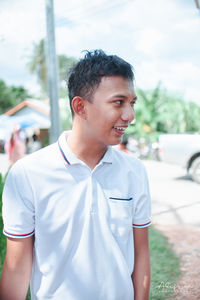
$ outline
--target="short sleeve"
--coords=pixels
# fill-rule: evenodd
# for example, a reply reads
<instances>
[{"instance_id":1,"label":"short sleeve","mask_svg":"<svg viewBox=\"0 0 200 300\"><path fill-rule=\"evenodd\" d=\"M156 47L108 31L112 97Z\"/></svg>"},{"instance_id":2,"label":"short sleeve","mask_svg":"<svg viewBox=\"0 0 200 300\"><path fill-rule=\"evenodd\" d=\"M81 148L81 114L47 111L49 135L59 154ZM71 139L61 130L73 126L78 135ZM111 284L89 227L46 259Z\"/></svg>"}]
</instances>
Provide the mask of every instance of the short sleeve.
<instances>
[{"instance_id":1,"label":"short sleeve","mask_svg":"<svg viewBox=\"0 0 200 300\"><path fill-rule=\"evenodd\" d=\"M147 174L145 169L143 165L141 165L140 180L140 184L138 184L135 200L133 210L133 219L132 226L136 228L143 228L151 225L151 200L149 188L149 184Z\"/></svg>"},{"instance_id":2,"label":"short sleeve","mask_svg":"<svg viewBox=\"0 0 200 300\"><path fill-rule=\"evenodd\" d=\"M3 202L2 211L4 227L3 232L6 236L17 238L22 238L30 236L34 234L34 210L33 191L29 182L27 174L25 173L25 169L21 161L19 159L13 166L10 170L7 176L3 192L2 200Z\"/></svg>"}]
</instances>

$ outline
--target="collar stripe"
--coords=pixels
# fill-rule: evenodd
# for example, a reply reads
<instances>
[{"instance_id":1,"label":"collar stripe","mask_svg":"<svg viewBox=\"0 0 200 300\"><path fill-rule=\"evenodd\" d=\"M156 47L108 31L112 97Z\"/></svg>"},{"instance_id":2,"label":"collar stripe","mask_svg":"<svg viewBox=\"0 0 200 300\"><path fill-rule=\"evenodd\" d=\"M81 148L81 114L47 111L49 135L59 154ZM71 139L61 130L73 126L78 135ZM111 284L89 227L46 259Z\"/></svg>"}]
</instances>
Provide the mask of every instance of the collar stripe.
<instances>
[{"instance_id":1,"label":"collar stripe","mask_svg":"<svg viewBox=\"0 0 200 300\"><path fill-rule=\"evenodd\" d=\"M68 165L70 165L70 163L67 159L60 145L59 141L58 140L58 144L61 154L66 162L67 162Z\"/></svg>"}]
</instances>

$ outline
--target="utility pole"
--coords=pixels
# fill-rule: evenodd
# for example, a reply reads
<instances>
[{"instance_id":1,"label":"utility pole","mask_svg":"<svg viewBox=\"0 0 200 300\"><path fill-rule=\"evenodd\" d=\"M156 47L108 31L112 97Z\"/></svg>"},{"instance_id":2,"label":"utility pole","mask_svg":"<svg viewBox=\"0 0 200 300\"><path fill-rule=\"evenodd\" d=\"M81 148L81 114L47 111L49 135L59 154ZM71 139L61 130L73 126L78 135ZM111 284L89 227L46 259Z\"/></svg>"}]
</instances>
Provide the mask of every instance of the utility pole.
<instances>
[{"instance_id":1,"label":"utility pole","mask_svg":"<svg viewBox=\"0 0 200 300\"><path fill-rule=\"evenodd\" d=\"M200 9L200 7L199 0L195 0L195 2L197 9Z\"/></svg>"},{"instance_id":2,"label":"utility pole","mask_svg":"<svg viewBox=\"0 0 200 300\"><path fill-rule=\"evenodd\" d=\"M58 69L56 53L55 40L54 14L53 4L53 0L46 0L46 58L47 64L48 86L48 91L50 102L50 115L51 119L50 138L50 143L52 143L56 141L57 140L61 130L60 127L59 105L58 100L59 102L58 85Z\"/></svg>"}]
</instances>

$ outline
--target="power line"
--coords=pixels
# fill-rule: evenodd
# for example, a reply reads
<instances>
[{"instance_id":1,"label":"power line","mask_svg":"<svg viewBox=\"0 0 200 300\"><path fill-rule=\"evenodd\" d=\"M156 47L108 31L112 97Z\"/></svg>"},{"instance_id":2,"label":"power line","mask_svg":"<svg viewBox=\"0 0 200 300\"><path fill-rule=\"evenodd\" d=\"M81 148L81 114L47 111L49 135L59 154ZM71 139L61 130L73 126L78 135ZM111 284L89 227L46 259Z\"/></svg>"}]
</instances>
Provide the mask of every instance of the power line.
<instances>
[{"instance_id":1,"label":"power line","mask_svg":"<svg viewBox=\"0 0 200 300\"><path fill-rule=\"evenodd\" d=\"M75 19L73 19L73 13L70 17L70 13L67 17L68 18L61 18L56 21L56 26L64 26L73 22L76 21L82 20L89 17L93 17L99 14L101 14L117 8L123 5L123 6L133 0L126 0L124 1L119 1L112 3L109 2L107 6L105 8L105 6L101 9L99 9L99 6L95 6L91 8L93 9L87 10L86 14L85 12L84 12L79 15L75 14Z\"/></svg>"},{"instance_id":2,"label":"power line","mask_svg":"<svg viewBox=\"0 0 200 300\"><path fill-rule=\"evenodd\" d=\"M88 6L87 4L89 4L89 8L90 7L94 7L92 8L96 7L96 8L100 6L98 4L97 6L93 1L92 4L94 4L96 5L91 5L91 1L92 0L84 0L86 1L80 3L82 4L78 6L77 5L72 7L72 8L62 12L62 14L64 14L65 16L65 14L73 16L75 14L76 17L77 13L77 12L81 12L82 7ZM105 2L108 0L104 1Z\"/></svg>"},{"instance_id":3,"label":"power line","mask_svg":"<svg viewBox=\"0 0 200 300\"><path fill-rule=\"evenodd\" d=\"M83 3L83 2L82 1L81 6L75 7L74 6L71 10L69 9L66 11L62 12L62 14L66 14L70 17L77 16L77 12L80 13L82 13L81 8L83 7L90 10L91 8L93 9L97 9L97 10L101 7L107 5L107 7L114 4L115 5L123 4L122 5L127 1L118 0L112 2L107 0L106 0L102 3L99 5L94 4L96 3L92 3L95 5L91 5L91 1L92 0L88 0ZM87 5L88 4L90 5Z\"/></svg>"},{"instance_id":4,"label":"power line","mask_svg":"<svg viewBox=\"0 0 200 300\"><path fill-rule=\"evenodd\" d=\"M81 11L80 11L78 15L77 10L75 14L67 14L67 18L65 18L65 17L58 20L57 19L56 26L62 26L74 21L81 20L87 17L94 16L112 8L117 7L117 5L115 4L110 7L108 6L103 8L103 10L98 8L100 7L98 6L94 6L88 10L87 11L86 13ZM123 4L125 3L121 3L119 4ZM74 18L75 16L75 20Z\"/></svg>"}]
</instances>

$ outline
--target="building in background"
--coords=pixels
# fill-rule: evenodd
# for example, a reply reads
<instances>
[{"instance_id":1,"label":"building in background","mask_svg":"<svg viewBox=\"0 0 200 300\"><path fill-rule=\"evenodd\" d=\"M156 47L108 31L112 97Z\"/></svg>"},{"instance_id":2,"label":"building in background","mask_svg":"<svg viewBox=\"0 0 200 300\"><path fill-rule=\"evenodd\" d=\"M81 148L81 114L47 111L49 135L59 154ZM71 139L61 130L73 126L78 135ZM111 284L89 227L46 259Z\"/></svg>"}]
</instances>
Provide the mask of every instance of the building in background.
<instances>
[{"instance_id":1,"label":"building in background","mask_svg":"<svg viewBox=\"0 0 200 300\"><path fill-rule=\"evenodd\" d=\"M0 140L6 140L11 135L14 127L18 125L25 131L27 136L32 136L36 130L39 135L39 139L42 145L45 146L49 138L50 119L49 114L50 116L50 108L48 102L38 100L34 99L29 99L23 101L8 111L3 115L0 116Z\"/></svg>"}]
</instances>

